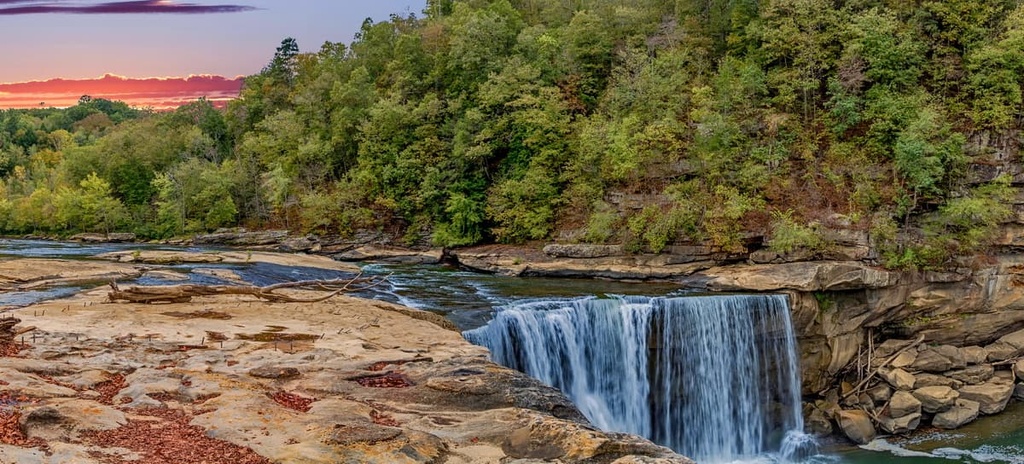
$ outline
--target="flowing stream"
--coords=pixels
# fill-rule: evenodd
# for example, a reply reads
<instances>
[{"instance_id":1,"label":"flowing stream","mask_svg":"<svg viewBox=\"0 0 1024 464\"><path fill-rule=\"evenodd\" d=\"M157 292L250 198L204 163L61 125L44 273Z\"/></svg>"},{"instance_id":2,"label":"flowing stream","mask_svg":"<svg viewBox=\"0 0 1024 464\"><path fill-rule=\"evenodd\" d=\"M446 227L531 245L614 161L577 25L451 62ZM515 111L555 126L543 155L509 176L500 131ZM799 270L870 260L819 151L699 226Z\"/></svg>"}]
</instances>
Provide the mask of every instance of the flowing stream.
<instances>
[{"instance_id":1,"label":"flowing stream","mask_svg":"<svg viewBox=\"0 0 1024 464\"><path fill-rule=\"evenodd\" d=\"M358 295L395 302L443 314L464 330L469 340L491 347L495 360L525 371L565 391L598 427L641 434L708 463L735 460L749 462L777 462L808 453L809 446L801 430L794 341L783 296L697 296L670 284L624 283L590 280L514 278L478 274L440 266L391 266L371 264L362 267L367 274L391 274L391 285ZM1024 463L1024 404L1014 403L1001 415L983 418L959 430L916 435L910 439L882 438L865 447L831 446L804 460L814 463ZM257 263L222 265L198 264L154 267L178 273L193 283L224 283L200 268L229 268L246 281L259 285L285 281L348 276L340 272ZM82 244L24 240L0 240L0 258L33 257L83 259L104 252L143 248L184 250L180 247L125 244ZM0 309L68 295L80 290L74 287L15 293L0 293ZM139 283L176 283L144 275ZM210 248L190 248L186 251L206 251Z\"/></svg>"}]
</instances>

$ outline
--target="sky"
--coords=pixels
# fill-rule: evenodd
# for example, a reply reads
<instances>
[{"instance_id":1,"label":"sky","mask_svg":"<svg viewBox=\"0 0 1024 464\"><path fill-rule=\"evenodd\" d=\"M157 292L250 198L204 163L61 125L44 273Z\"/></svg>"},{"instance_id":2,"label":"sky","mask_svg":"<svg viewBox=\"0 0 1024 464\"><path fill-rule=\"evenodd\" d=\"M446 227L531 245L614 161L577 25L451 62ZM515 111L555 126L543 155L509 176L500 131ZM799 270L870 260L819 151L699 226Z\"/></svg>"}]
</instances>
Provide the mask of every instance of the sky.
<instances>
[{"instance_id":1,"label":"sky","mask_svg":"<svg viewBox=\"0 0 1024 464\"><path fill-rule=\"evenodd\" d=\"M421 13L427 0L131 0L0 0L0 59L0 107L70 106L92 88L101 89L89 94L95 97L117 96L138 106L172 106L204 95L220 101L237 94L241 76L257 73L268 63L282 39L294 36L303 52L316 52L325 41L349 43L366 17L383 22L393 13Z\"/></svg>"}]
</instances>

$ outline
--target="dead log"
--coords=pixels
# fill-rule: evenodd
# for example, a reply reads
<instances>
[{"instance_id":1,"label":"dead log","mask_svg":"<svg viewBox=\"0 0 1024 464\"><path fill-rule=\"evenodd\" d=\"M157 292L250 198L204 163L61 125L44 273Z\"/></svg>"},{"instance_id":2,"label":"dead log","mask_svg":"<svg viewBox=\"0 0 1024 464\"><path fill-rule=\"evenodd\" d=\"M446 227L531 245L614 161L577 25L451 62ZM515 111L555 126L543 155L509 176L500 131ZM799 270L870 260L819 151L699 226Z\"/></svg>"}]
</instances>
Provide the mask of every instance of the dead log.
<instances>
[{"instance_id":1,"label":"dead log","mask_svg":"<svg viewBox=\"0 0 1024 464\"><path fill-rule=\"evenodd\" d=\"M108 299L112 302L122 301L147 304L162 303L182 303L191 301L192 297L219 295L249 295L262 300L279 303L313 303L323 301L343 293L354 292L371 288L387 281L387 277L364 277L358 276L352 279L312 280L280 283L261 287L240 285L205 285L187 284L164 286L133 286L122 289L114 282L110 282L111 290L108 294ZM284 289L302 289L328 291L327 295L311 298L300 298L274 292Z\"/></svg>"}]
</instances>

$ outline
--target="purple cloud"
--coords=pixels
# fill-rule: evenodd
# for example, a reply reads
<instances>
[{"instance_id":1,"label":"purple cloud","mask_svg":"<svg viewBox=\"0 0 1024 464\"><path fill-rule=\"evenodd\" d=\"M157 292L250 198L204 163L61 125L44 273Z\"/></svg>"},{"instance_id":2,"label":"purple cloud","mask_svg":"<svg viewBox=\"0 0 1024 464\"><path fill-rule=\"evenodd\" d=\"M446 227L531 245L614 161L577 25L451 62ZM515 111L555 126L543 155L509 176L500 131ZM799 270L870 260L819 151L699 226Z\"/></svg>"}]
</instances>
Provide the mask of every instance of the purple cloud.
<instances>
[{"instance_id":1,"label":"purple cloud","mask_svg":"<svg viewBox=\"0 0 1024 464\"><path fill-rule=\"evenodd\" d=\"M256 10L256 7L240 5L200 5L192 3L182 3L171 0L154 0L112 1L96 3L76 4L69 4L51 0L0 0L0 16L7 15L41 14L50 13L81 14L150 14L154 13L173 14L235 13Z\"/></svg>"}]
</instances>

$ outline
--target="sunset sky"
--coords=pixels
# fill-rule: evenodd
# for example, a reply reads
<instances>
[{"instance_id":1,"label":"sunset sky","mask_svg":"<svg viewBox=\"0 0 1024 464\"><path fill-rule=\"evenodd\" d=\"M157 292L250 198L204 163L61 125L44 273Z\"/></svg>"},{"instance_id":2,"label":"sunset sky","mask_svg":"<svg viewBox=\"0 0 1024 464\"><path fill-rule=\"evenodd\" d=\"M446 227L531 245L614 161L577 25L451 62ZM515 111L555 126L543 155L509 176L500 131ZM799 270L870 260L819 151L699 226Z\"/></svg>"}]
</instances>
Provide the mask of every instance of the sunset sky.
<instances>
[{"instance_id":1,"label":"sunset sky","mask_svg":"<svg viewBox=\"0 0 1024 464\"><path fill-rule=\"evenodd\" d=\"M137 0L133 1L87 0L0 0L0 40L6 45L0 49L0 107L66 106L74 103L83 94L126 101L137 106L167 107L203 96L220 100L236 95L240 77L258 72L270 59L283 38L295 37L303 52L318 50L324 41L349 43L366 17L385 21L391 13L421 13L427 0Z\"/></svg>"}]
</instances>

